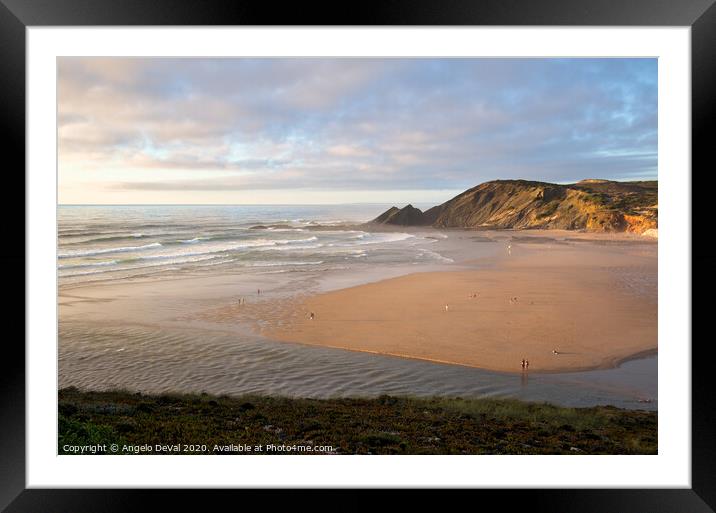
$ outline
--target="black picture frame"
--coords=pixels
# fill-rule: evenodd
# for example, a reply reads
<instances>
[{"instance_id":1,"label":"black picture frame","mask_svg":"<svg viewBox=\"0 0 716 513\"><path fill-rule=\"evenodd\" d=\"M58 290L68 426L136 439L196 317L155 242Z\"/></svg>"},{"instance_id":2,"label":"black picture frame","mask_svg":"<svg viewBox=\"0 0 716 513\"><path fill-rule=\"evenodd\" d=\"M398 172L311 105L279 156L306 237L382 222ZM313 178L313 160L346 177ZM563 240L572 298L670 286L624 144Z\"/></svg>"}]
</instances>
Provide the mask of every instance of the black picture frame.
<instances>
[{"instance_id":1,"label":"black picture frame","mask_svg":"<svg viewBox=\"0 0 716 513\"><path fill-rule=\"evenodd\" d=\"M716 403L712 399L709 345L713 337L696 337L711 304L706 293L714 287L713 268L716 259L705 250L703 241L710 227L708 207L714 179L707 166L713 163L710 129L716 122L716 0L441 0L394 0L317 4L232 0L125 0L121 3L108 0L0 0L0 94L4 179L7 200L1 203L6 235L12 241L25 241L25 224L18 221L19 212L25 212L25 183L18 170L25 169L25 28L34 26L181 25L344 25L661 26L691 26L692 116L692 169L683 172L692 179L692 275L698 269L698 280L692 284L692 489L620 489L478 490L478 495L499 500L503 504L532 511L625 512L714 512L716 505ZM149 511L151 498L162 502L162 510L174 509L195 511L207 509L207 498L234 500L239 493L243 504L250 504L256 491L238 490L114 490L25 489L25 352L20 340L24 340L25 287L18 269L25 269L24 243L1 253L6 289L11 293L4 309L6 324L20 332L5 339L0 378L0 507L9 512ZM332 503L332 491L321 491L321 503ZM304 495L307 491L291 491L286 493Z\"/></svg>"}]
</instances>

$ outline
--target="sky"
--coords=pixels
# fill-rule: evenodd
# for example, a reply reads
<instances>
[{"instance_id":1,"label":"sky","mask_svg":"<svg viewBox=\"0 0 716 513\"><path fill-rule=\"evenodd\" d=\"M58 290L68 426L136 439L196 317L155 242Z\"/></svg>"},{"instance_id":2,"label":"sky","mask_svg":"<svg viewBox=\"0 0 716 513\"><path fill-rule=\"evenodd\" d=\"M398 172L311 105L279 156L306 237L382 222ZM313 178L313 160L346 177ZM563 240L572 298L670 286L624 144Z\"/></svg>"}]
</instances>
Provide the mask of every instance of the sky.
<instances>
[{"instance_id":1,"label":"sky","mask_svg":"<svg viewBox=\"0 0 716 513\"><path fill-rule=\"evenodd\" d=\"M193 59L71 57L58 59L58 153L59 199L60 204L221 204L440 203L481 182L498 179L521 179L567 183L589 178L632 180L657 179L657 59L633 59L269 58Z\"/></svg>"}]
</instances>

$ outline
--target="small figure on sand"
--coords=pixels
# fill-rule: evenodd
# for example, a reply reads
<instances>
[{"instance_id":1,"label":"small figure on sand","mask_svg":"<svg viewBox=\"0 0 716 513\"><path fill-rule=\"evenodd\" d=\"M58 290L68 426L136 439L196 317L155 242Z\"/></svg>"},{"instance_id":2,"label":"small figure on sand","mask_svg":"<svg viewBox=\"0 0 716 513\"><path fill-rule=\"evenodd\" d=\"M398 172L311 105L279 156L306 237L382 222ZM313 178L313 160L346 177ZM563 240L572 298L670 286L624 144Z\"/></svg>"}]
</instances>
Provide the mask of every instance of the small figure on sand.
<instances>
[{"instance_id":1,"label":"small figure on sand","mask_svg":"<svg viewBox=\"0 0 716 513\"><path fill-rule=\"evenodd\" d=\"M508 244L507 248L508 256L511 256L511 244Z\"/></svg>"},{"instance_id":2,"label":"small figure on sand","mask_svg":"<svg viewBox=\"0 0 716 513\"><path fill-rule=\"evenodd\" d=\"M526 360L523 358L521 362L521 366L523 370L526 368Z\"/></svg>"},{"instance_id":3,"label":"small figure on sand","mask_svg":"<svg viewBox=\"0 0 716 513\"><path fill-rule=\"evenodd\" d=\"M445 312L448 312L449 310L449 305L447 304L445 304Z\"/></svg>"},{"instance_id":4,"label":"small figure on sand","mask_svg":"<svg viewBox=\"0 0 716 513\"><path fill-rule=\"evenodd\" d=\"M257 289L257 295L260 295L261 293L261 289Z\"/></svg>"},{"instance_id":5,"label":"small figure on sand","mask_svg":"<svg viewBox=\"0 0 716 513\"><path fill-rule=\"evenodd\" d=\"M554 355L556 355L561 354L555 349L553 349L552 354Z\"/></svg>"},{"instance_id":6,"label":"small figure on sand","mask_svg":"<svg viewBox=\"0 0 716 513\"><path fill-rule=\"evenodd\" d=\"M314 320L315 316L314 312L310 312L310 317L309 315L310 320Z\"/></svg>"},{"instance_id":7,"label":"small figure on sand","mask_svg":"<svg viewBox=\"0 0 716 513\"><path fill-rule=\"evenodd\" d=\"M525 360L525 369L528 370L529 366L529 360Z\"/></svg>"},{"instance_id":8,"label":"small figure on sand","mask_svg":"<svg viewBox=\"0 0 716 513\"><path fill-rule=\"evenodd\" d=\"M245 300L242 296L240 299L239 297L239 305L243 305L245 304Z\"/></svg>"},{"instance_id":9,"label":"small figure on sand","mask_svg":"<svg viewBox=\"0 0 716 513\"><path fill-rule=\"evenodd\" d=\"M511 297L510 300L509 299L511 305L513 305L517 303L518 299L516 296L515 297Z\"/></svg>"}]
</instances>

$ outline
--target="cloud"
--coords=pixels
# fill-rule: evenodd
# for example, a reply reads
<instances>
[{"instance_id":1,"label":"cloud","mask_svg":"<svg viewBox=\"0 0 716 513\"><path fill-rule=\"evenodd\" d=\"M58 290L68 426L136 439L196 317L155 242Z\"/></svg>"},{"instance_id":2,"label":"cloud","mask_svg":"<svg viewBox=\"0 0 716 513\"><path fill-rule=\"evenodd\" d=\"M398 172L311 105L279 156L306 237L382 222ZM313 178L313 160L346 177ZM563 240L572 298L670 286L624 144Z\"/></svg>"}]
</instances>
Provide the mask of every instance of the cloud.
<instances>
[{"instance_id":1,"label":"cloud","mask_svg":"<svg viewBox=\"0 0 716 513\"><path fill-rule=\"evenodd\" d=\"M620 179L657 177L657 64L655 59L270 59L72 58L58 60L58 121L60 188L90 182L109 191L236 190L297 188L382 190L405 189L458 189L496 178L521 178L567 182L592 177Z\"/></svg>"}]
</instances>

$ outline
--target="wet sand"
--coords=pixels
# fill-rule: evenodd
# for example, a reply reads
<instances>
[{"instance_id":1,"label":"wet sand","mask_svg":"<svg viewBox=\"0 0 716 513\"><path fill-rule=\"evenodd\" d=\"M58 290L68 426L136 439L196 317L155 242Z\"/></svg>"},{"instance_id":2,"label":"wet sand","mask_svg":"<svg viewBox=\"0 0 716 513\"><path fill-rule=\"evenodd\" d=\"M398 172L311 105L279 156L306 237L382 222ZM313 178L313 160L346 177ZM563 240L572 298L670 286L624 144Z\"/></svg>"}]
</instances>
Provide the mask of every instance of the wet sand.
<instances>
[{"instance_id":1,"label":"wet sand","mask_svg":"<svg viewBox=\"0 0 716 513\"><path fill-rule=\"evenodd\" d=\"M251 322L262 336L274 340L441 362L499 371L521 372L521 359L527 358L530 372L563 372L612 367L635 356L655 353L657 348L656 245L644 246L628 238L608 244L588 240L578 243L555 243L554 239L536 238L532 241L516 238L510 251L480 268L467 257L459 271L424 272L280 302L267 302L245 309L217 312L219 319L232 317Z\"/></svg>"}]
</instances>

